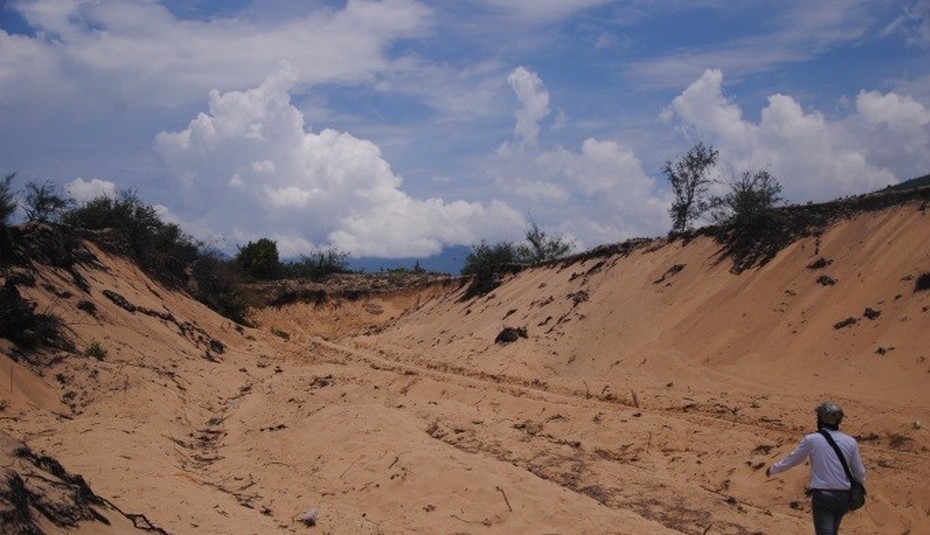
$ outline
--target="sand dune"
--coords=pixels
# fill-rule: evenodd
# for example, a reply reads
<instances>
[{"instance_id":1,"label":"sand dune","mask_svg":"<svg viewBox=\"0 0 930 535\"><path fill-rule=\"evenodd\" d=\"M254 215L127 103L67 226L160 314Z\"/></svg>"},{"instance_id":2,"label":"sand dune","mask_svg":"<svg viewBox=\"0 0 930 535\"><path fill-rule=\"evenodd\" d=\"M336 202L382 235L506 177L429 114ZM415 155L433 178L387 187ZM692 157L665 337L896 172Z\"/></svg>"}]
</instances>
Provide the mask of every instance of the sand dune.
<instances>
[{"instance_id":1,"label":"sand dune","mask_svg":"<svg viewBox=\"0 0 930 535\"><path fill-rule=\"evenodd\" d=\"M767 481L763 467L786 453L813 424L812 407L827 397L843 404L848 415L844 430L859 437L868 472L869 504L844 520L844 534L913 534L930 532L930 478L925 423L930 421L930 291L914 291L917 279L930 271L930 217L919 200L839 219L818 235L798 239L764 264L736 273L713 237L645 241L511 274L492 293L465 299L467 281L455 280L391 292L358 293L255 310L256 328L242 328L148 278L131 263L84 242L95 262L77 266L87 291L75 287L73 273L38 265L35 285L18 287L23 295L63 318L78 353L96 341L107 353L102 360L63 351L28 357L0 339L0 421L8 439L55 459L120 511L144 515L151 524L170 533L406 533L777 534L810 532L803 468ZM97 508L114 522L80 521L81 533L110 533L133 529L127 518L105 504ZM8 474L30 470L8 452L2 462ZM504 329L526 329L508 344L495 341ZM47 534L69 531L45 522ZM312 512L314 527L298 520Z\"/></svg>"}]
</instances>

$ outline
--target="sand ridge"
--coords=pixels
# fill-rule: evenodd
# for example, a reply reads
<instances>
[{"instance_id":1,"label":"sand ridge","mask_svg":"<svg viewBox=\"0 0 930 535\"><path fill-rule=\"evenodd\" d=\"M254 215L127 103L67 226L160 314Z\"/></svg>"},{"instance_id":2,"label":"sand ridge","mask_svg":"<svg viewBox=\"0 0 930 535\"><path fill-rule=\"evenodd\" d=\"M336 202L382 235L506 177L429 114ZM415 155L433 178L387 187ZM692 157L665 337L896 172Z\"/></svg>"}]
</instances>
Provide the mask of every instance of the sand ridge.
<instances>
[{"instance_id":1,"label":"sand ridge","mask_svg":"<svg viewBox=\"0 0 930 535\"><path fill-rule=\"evenodd\" d=\"M0 379L13 370L12 389L0 382L2 431L83 476L96 494L172 533L487 533L748 534L803 533L810 530L803 468L767 481L763 468L789 450L812 425L812 407L826 397L842 402L849 415L843 429L859 437L869 476L869 505L843 521L845 534L930 532L930 465L927 454L930 292L914 292L915 279L930 270L929 218L917 204L904 204L838 221L819 236L799 239L762 265L735 274L714 239L653 240L621 252L531 268L510 275L491 293L464 300L465 285L445 283L410 290L291 302L254 311L255 329L238 326L87 242L98 265L78 266L89 287L73 288L70 275L50 266L37 266L37 284L22 289L28 298L61 315L80 350L97 341L108 353L100 360L59 351L31 364L3 341ZM504 328L526 329L509 344L495 341ZM106 533L102 524L84 522L84 533ZM312 528L298 519L312 510L318 519ZM75 306L78 300L94 303L93 315Z\"/></svg>"}]
</instances>

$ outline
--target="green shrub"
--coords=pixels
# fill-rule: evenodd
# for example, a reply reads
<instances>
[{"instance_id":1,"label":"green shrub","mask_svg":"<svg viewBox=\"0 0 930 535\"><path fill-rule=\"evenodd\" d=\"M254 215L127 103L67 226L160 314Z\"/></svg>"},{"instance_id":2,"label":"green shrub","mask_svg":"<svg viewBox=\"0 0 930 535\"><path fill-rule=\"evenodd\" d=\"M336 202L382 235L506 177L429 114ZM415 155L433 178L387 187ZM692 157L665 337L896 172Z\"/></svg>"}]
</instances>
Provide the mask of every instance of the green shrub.
<instances>
[{"instance_id":1,"label":"green shrub","mask_svg":"<svg viewBox=\"0 0 930 535\"><path fill-rule=\"evenodd\" d=\"M223 259L219 253L206 248L181 230L177 224L163 222L156 209L143 203L134 191L121 191L116 198L101 196L64 213L62 223L75 227L93 230L112 229L125 235L126 243L119 249L129 256L150 275L167 284L186 287L196 298L221 315L238 323L247 325L248 299L243 275L237 263Z\"/></svg>"},{"instance_id":2,"label":"green shrub","mask_svg":"<svg viewBox=\"0 0 930 535\"><path fill-rule=\"evenodd\" d=\"M287 264L283 270L284 276L291 278L304 278L316 281L322 281L331 275L349 273L348 262L348 254L335 247L331 247L319 251L311 255L302 255L300 261Z\"/></svg>"},{"instance_id":3,"label":"green shrub","mask_svg":"<svg viewBox=\"0 0 930 535\"><path fill-rule=\"evenodd\" d=\"M57 186L49 180L40 185L33 182L27 182L24 209L28 221L51 222L57 221L63 212L72 207L74 201L65 197L59 193Z\"/></svg>"},{"instance_id":4,"label":"green shrub","mask_svg":"<svg viewBox=\"0 0 930 535\"><path fill-rule=\"evenodd\" d=\"M96 198L63 214L61 219L63 223L74 227L93 230L114 229L125 234L129 249L128 253L143 270L163 282L179 285L186 280L186 269L198 258L198 244L175 224L163 222L154 207L144 204L133 190L121 191L116 199L104 196Z\"/></svg>"},{"instance_id":5,"label":"green shrub","mask_svg":"<svg viewBox=\"0 0 930 535\"><path fill-rule=\"evenodd\" d=\"M575 246L574 241L567 238L560 234L552 235L539 228L538 224L531 219L526 230L526 243L517 247L516 253L519 261L523 262L532 263L554 260L565 256L571 253Z\"/></svg>"},{"instance_id":6,"label":"green shrub","mask_svg":"<svg viewBox=\"0 0 930 535\"><path fill-rule=\"evenodd\" d=\"M713 198L711 202L711 217L717 222L744 228L755 227L764 221L771 211L782 199L780 195L783 186L766 170L757 171L745 171L739 178L728 183L728 192L721 196Z\"/></svg>"},{"instance_id":7,"label":"green shrub","mask_svg":"<svg viewBox=\"0 0 930 535\"><path fill-rule=\"evenodd\" d=\"M520 259L517 248L514 243L504 241L491 244L483 240L479 243L472 246L472 249L466 258L465 263L461 271L461 275L470 275L482 273L482 272L492 270L494 266L519 263Z\"/></svg>"},{"instance_id":8,"label":"green shrub","mask_svg":"<svg viewBox=\"0 0 930 535\"><path fill-rule=\"evenodd\" d=\"M389 268L385 271L390 274L397 274L401 275L412 274L424 274L427 272L426 269L421 266L419 260L416 260L414 265L412 268L402 267Z\"/></svg>"},{"instance_id":9,"label":"green shrub","mask_svg":"<svg viewBox=\"0 0 930 535\"><path fill-rule=\"evenodd\" d=\"M697 142L682 159L675 163L667 161L662 171L668 179L672 187L675 198L669 212L672 219L672 232L682 232L688 230L694 221L698 219L708 208L707 194L712 181L708 176L708 172L713 168L716 163L719 152L711 146L706 146L701 142Z\"/></svg>"},{"instance_id":10,"label":"green shrub","mask_svg":"<svg viewBox=\"0 0 930 535\"><path fill-rule=\"evenodd\" d=\"M495 270L499 266L510 266L514 264L528 264L558 259L571 253L575 246L574 241L559 234L552 235L541 229L537 223L531 219L525 231L526 243L518 245L505 241L490 244L484 240L473 246L471 251L466 258L465 263L461 271L461 275L473 275Z\"/></svg>"},{"instance_id":11,"label":"green shrub","mask_svg":"<svg viewBox=\"0 0 930 535\"><path fill-rule=\"evenodd\" d=\"M97 341L92 341L87 347L84 352L84 356L96 359L96 360L101 361L105 360L107 356L107 352L105 348Z\"/></svg>"},{"instance_id":12,"label":"green shrub","mask_svg":"<svg viewBox=\"0 0 930 535\"><path fill-rule=\"evenodd\" d=\"M192 267L193 293L196 298L221 315L240 324L249 325L247 317L249 299L241 270L235 262L222 259L219 253L203 249Z\"/></svg>"},{"instance_id":13,"label":"green shrub","mask_svg":"<svg viewBox=\"0 0 930 535\"><path fill-rule=\"evenodd\" d=\"M281 272L281 267L276 242L267 238L262 238L254 242L249 242L245 246L240 247L236 257L236 261L247 276L260 280L271 280L277 278Z\"/></svg>"}]
</instances>

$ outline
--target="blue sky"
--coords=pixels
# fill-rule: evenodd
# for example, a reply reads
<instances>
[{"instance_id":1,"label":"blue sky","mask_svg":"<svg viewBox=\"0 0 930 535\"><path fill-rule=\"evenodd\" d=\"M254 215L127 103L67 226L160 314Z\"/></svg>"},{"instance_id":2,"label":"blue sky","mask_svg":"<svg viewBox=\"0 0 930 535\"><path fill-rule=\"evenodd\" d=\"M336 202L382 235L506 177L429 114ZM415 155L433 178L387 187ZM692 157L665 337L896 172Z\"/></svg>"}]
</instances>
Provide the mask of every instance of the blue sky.
<instances>
[{"instance_id":1,"label":"blue sky","mask_svg":"<svg viewBox=\"0 0 930 535\"><path fill-rule=\"evenodd\" d=\"M261 237L275 238L283 255L294 256L332 245L355 256L428 257L448 246L521 239L529 218L585 248L668 231L671 194L660 169L700 139L720 149L720 180L749 169L768 168L782 184L789 202L821 201L872 190L930 172L930 0L759 1L550 0L154 1L12 0L0 5L0 173L18 172L17 182L53 180L78 201L131 188L194 236L227 251Z\"/></svg>"}]
</instances>

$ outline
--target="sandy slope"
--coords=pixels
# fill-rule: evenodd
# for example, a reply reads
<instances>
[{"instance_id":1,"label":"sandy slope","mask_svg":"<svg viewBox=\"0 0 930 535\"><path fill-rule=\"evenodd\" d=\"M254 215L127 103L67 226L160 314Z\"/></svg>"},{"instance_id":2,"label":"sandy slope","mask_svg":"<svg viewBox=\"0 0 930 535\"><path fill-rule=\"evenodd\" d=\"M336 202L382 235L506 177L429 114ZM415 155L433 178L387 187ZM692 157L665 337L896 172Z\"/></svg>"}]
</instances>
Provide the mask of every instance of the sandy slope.
<instances>
[{"instance_id":1,"label":"sandy slope","mask_svg":"<svg viewBox=\"0 0 930 535\"><path fill-rule=\"evenodd\" d=\"M55 268L41 267L38 284L21 292L64 319L79 350L96 341L108 351L104 361L62 353L29 364L2 340L0 365L0 429L83 476L98 495L172 533L472 533L773 534L809 532L809 509L804 495L805 469L766 481L763 466L789 451L813 422L812 407L824 398L838 399L848 411L845 430L860 437L869 475L870 504L846 519L844 534L930 533L930 462L926 461L930 398L930 292L914 292L914 278L930 270L930 216L912 204L843 220L820 236L795 242L763 266L734 275L713 239L644 242L630 251L524 270L487 295L463 301L464 285L456 283L324 303L297 303L255 312L259 329L241 328L144 276L131 264L88 245L102 267L81 266L89 291L74 288L69 275ZM504 327L526 328L526 336L506 345L494 341ZM320 515L314 528L296 518L314 509ZM85 533L107 533L99 523L85 522ZM95 315L76 307L81 299L95 304ZM857 322L838 330L834 325L852 316Z\"/></svg>"}]
</instances>

